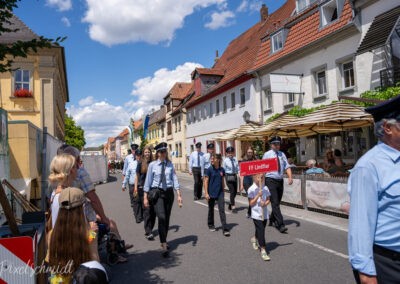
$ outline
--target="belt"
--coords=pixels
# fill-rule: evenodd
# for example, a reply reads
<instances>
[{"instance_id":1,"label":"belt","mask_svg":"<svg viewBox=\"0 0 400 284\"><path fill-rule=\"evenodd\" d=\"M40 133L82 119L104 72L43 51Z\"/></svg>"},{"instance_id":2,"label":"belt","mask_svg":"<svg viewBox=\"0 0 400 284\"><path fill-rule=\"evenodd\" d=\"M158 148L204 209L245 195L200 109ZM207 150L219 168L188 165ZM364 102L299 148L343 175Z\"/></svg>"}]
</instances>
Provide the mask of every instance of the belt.
<instances>
[{"instance_id":1,"label":"belt","mask_svg":"<svg viewBox=\"0 0 400 284\"><path fill-rule=\"evenodd\" d=\"M266 179L267 179L280 182L281 181L283 181L283 179L278 179L270 177L266 177Z\"/></svg>"},{"instance_id":2,"label":"belt","mask_svg":"<svg viewBox=\"0 0 400 284\"><path fill-rule=\"evenodd\" d=\"M238 174L226 173L227 176L236 176Z\"/></svg>"},{"instance_id":3,"label":"belt","mask_svg":"<svg viewBox=\"0 0 400 284\"><path fill-rule=\"evenodd\" d=\"M400 261L400 252L397 252L383 247L375 244L374 243L373 248L374 253L375 253L384 257L389 258L395 261Z\"/></svg>"},{"instance_id":4,"label":"belt","mask_svg":"<svg viewBox=\"0 0 400 284\"><path fill-rule=\"evenodd\" d=\"M161 191L172 191L173 189L173 187L167 187L167 189L165 190L162 188L152 187L149 189L159 189Z\"/></svg>"}]
</instances>

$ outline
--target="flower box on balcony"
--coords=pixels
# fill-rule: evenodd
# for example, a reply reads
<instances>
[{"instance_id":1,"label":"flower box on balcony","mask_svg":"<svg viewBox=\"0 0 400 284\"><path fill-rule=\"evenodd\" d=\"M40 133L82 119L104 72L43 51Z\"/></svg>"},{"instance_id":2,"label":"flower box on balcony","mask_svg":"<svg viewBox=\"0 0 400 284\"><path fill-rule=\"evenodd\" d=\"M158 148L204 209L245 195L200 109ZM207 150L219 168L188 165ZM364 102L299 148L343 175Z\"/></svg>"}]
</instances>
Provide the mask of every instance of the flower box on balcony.
<instances>
[{"instance_id":1,"label":"flower box on balcony","mask_svg":"<svg viewBox=\"0 0 400 284\"><path fill-rule=\"evenodd\" d=\"M29 97L27 98L33 97L32 91L30 91L26 89L18 89L14 91L14 97L26 97L24 98Z\"/></svg>"}]
</instances>

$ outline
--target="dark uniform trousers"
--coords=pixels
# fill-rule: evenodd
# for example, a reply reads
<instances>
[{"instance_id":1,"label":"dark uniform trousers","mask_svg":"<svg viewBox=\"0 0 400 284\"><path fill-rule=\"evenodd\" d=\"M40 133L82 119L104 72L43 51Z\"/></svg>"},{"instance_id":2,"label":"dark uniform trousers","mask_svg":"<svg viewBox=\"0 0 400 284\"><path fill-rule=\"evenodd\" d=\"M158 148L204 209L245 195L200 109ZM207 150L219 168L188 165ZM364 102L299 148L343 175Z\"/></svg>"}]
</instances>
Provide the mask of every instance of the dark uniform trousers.
<instances>
[{"instance_id":1,"label":"dark uniform trousers","mask_svg":"<svg viewBox=\"0 0 400 284\"><path fill-rule=\"evenodd\" d=\"M152 233L155 223L156 216L155 209L154 205L150 202L149 201L149 206L146 208L144 208L143 213L144 226L145 234L148 235Z\"/></svg>"},{"instance_id":2,"label":"dark uniform trousers","mask_svg":"<svg viewBox=\"0 0 400 284\"><path fill-rule=\"evenodd\" d=\"M154 207L155 207L155 211L158 219L158 228L160 240L161 243L166 243L167 236L169 228L170 217L173 204L174 200L174 193L172 188L168 188L168 189L164 191L165 190L160 189L160 194Z\"/></svg>"},{"instance_id":3,"label":"dark uniform trousers","mask_svg":"<svg viewBox=\"0 0 400 284\"><path fill-rule=\"evenodd\" d=\"M376 271L378 284L396 284L400 283L400 253L398 252L392 251L382 247L374 245L374 260ZM354 275L357 283L360 283L359 275L358 271L354 270Z\"/></svg>"},{"instance_id":4,"label":"dark uniform trousers","mask_svg":"<svg viewBox=\"0 0 400 284\"><path fill-rule=\"evenodd\" d=\"M264 248L266 247L265 234L265 230L267 222L267 220L261 220L253 219L253 220L255 227L255 236L260 247Z\"/></svg>"},{"instance_id":5,"label":"dark uniform trousers","mask_svg":"<svg viewBox=\"0 0 400 284\"><path fill-rule=\"evenodd\" d=\"M131 201L131 205L133 209L134 216L137 223L139 223L143 221L143 203L144 193L143 188L138 187L138 194L135 198L134 193L134 185L129 184L129 192Z\"/></svg>"},{"instance_id":6,"label":"dark uniform trousers","mask_svg":"<svg viewBox=\"0 0 400 284\"><path fill-rule=\"evenodd\" d=\"M193 166L192 171L194 178L194 197L200 199L202 196L203 180L202 182L201 168L199 167L194 167Z\"/></svg>"},{"instance_id":7,"label":"dark uniform trousers","mask_svg":"<svg viewBox=\"0 0 400 284\"><path fill-rule=\"evenodd\" d=\"M233 206L235 205L235 198L237 194L238 181L237 176L236 174L226 174L226 183L230 193L230 205Z\"/></svg>"},{"instance_id":8,"label":"dark uniform trousers","mask_svg":"<svg viewBox=\"0 0 400 284\"><path fill-rule=\"evenodd\" d=\"M267 177L266 176L265 183L265 184L268 188L271 194L270 198L272 210L270 218L271 223L275 223L278 228L284 225L283 222L283 217L281 213L280 207L280 203L283 195L283 180L275 179Z\"/></svg>"},{"instance_id":9,"label":"dark uniform trousers","mask_svg":"<svg viewBox=\"0 0 400 284\"><path fill-rule=\"evenodd\" d=\"M251 184L244 184L243 186L246 193L247 194L249 187L250 189ZM247 212L248 216L251 216L251 207L249 204Z\"/></svg>"},{"instance_id":10,"label":"dark uniform trousers","mask_svg":"<svg viewBox=\"0 0 400 284\"><path fill-rule=\"evenodd\" d=\"M208 201L208 226L214 226L214 207L216 202L217 202L220 219L223 230L227 230L226 219L225 210L224 206L225 206L224 194L225 193L221 192L218 198L210 198Z\"/></svg>"}]
</instances>

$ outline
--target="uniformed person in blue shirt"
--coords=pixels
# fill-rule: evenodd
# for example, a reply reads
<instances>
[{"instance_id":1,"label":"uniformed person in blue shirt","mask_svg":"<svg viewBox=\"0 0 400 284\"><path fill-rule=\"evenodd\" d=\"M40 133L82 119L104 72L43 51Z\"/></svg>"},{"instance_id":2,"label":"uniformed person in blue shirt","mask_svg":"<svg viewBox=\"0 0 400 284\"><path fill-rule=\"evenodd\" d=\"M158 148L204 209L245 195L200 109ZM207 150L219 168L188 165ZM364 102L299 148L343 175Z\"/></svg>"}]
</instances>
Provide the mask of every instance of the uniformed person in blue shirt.
<instances>
[{"instance_id":1,"label":"uniformed person in blue shirt","mask_svg":"<svg viewBox=\"0 0 400 284\"><path fill-rule=\"evenodd\" d=\"M378 144L361 157L351 172L348 183L348 191L351 199L350 208L348 238L349 260L355 272L355 276L358 283L400 283L400 151L400 96L383 103L365 110L373 116L375 123L375 134L379 140Z\"/></svg>"},{"instance_id":2,"label":"uniformed person in blue shirt","mask_svg":"<svg viewBox=\"0 0 400 284\"><path fill-rule=\"evenodd\" d=\"M161 245L163 251L162 254L164 257L168 257L167 233L168 235L170 217L174 199L174 189L177 193L177 201L180 208L182 205L182 199L179 182L172 163L168 158L167 149L167 143L162 142L155 147L157 156L157 160L150 163L148 167L144 188L144 206L149 207L149 195L154 196L153 192L157 192L157 196L156 200L152 200L158 220L158 228Z\"/></svg>"},{"instance_id":3,"label":"uniformed person in blue shirt","mask_svg":"<svg viewBox=\"0 0 400 284\"><path fill-rule=\"evenodd\" d=\"M129 164L133 162L136 159L135 154L136 150L140 147L138 146L140 145L132 143L131 146L131 154L127 155L124 161L124 164L122 174L124 178L126 174L126 170L128 169Z\"/></svg>"},{"instance_id":4,"label":"uniformed person in blue shirt","mask_svg":"<svg viewBox=\"0 0 400 284\"><path fill-rule=\"evenodd\" d=\"M283 195L284 187L283 177L285 170L288 176L288 181L289 185L293 183L292 172L290 166L288 162L285 154L280 150L280 146L282 141L281 137L277 136L274 136L270 138L269 142L271 149L264 154L262 159L278 158L278 171L266 173L265 185L269 188L271 194L270 199L271 203L272 211L270 218L270 226L275 226L281 233L285 233L287 230L283 222L283 217L281 213L280 207L280 203Z\"/></svg>"},{"instance_id":5,"label":"uniformed person in blue shirt","mask_svg":"<svg viewBox=\"0 0 400 284\"><path fill-rule=\"evenodd\" d=\"M203 154L201 151L202 144L199 142L195 144L196 148L196 151L192 152L189 158L189 174L194 176L194 200L199 200L202 196L202 192L203 184L202 180L204 168Z\"/></svg>"},{"instance_id":6,"label":"uniformed person in blue shirt","mask_svg":"<svg viewBox=\"0 0 400 284\"><path fill-rule=\"evenodd\" d=\"M214 152L214 143L209 143L207 146L207 153L205 153L203 157L204 165L204 174L206 173L208 168L210 168L211 164L211 156Z\"/></svg>"},{"instance_id":7,"label":"uniformed person in blue shirt","mask_svg":"<svg viewBox=\"0 0 400 284\"><path fill-rule=\"evenodd\" d=\"M226 181L230 194L230 204L228 205L228 209L234 211L232 212L236 212L235 202L235 198L237 194L238 187L238 183L239 165L237 160L234 156L234 148L230 146L226 148L226 157L223 162L223 167L225 171L226 177Z\"/></svg>"}]
</instances>

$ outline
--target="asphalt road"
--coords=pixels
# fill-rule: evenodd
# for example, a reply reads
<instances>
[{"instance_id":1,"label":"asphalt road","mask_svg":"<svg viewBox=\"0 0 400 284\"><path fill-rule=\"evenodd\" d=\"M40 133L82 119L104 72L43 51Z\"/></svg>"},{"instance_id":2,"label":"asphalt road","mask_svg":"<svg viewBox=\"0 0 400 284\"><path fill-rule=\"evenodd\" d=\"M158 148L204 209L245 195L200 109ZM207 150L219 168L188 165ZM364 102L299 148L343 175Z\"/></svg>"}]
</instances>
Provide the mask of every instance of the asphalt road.
<instances>
[{"instance_id":1,"label":"asphalt road","mask_svg":"<svg viewBox=\"0 0 400 284\"><path fill-rule=\"evenodd\" d=\"M226 205L227 221L231 229L231 237L224 237L220 226L218 211L215 215L216 232L209 232L207 224L207 208L205 200L193 202L193 182L191 177L180 173L179 178L183 195L183 207L179 208L175 199L168 238L171 251L170 257L166 259L161 257L158 237L153 241L149 241L144 238L143 224L135 224L128 193L121 191L121 175L110 176L110 183L98 185L96 189L102 201L108 216L116 220L121 234L127 243L133 243L135 247L129 251L128 262L111 267L112 283L278 283L354 283L347 257L347 243L346 220L335 217L322 216L318 213L307 213L303 210L286 207L282 208L289 234L282 234L272 227L267 227L266 233L267 249L270 253L271 261L264 262L257 251L252 248L250 238L254 233L254 226L252 220L245 217L246 199L238 196L239 213L233 214L228 211ZM320 218L326 218L322 222Z\"/></svg>"}]
</instances>

